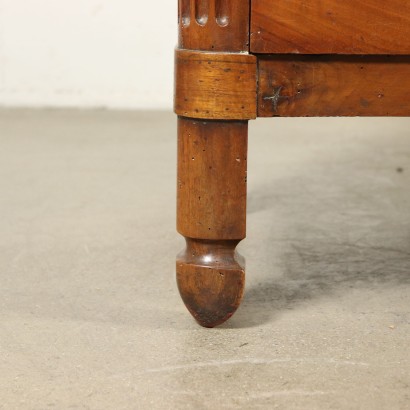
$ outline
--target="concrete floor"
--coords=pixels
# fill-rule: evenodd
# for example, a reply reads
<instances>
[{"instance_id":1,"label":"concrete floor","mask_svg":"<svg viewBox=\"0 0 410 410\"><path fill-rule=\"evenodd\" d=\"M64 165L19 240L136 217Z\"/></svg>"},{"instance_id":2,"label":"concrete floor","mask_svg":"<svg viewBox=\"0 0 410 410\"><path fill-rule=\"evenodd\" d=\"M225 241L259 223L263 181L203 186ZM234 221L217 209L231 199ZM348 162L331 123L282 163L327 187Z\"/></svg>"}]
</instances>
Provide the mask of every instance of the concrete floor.
<instances>
[{"instance_id":1,"label":"concrete floor","mask_svg":"<svg viewBox=\"0 0 410 410\"><path fill-rule=\"evenodd\" d=\"M303 409L410 409L410 119L282 119L253 121L250 130L248 236L239 249L247 259L247 291L242 306L231 320L215 330L199 328L179 300L174 278L174 258L184 242L175 232L175 118L171 114L57 111L0 111L0 409Z\"/></svg>"}]
</instances>

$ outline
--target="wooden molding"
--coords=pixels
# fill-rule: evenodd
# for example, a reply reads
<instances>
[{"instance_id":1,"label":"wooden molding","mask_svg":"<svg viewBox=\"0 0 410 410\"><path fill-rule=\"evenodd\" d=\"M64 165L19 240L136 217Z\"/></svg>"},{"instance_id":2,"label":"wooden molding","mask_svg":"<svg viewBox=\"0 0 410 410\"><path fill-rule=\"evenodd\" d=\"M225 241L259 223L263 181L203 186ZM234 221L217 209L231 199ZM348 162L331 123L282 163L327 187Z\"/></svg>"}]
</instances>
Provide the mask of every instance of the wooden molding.
<instances>
[{"instance_id":1,"label":"wooden molding","mask_svg":"<svg viewBox=\"0 0 410 410\"><path fill-rule=\"evenodd\" d=\"M179 0L179 47L186 49L197 50L242 52L241 51L249 51L249 18L250 0Z\"/></svg>"},{"instance_id":2,"label":"wooden molding","mask_svg":"<svg viewBox=\"0 0 410 410\"><path fill-rule=\"evenodd\" d=\"M410 101L409 97L410 81L410 56L321 56L272 55L258 57L258 117L288 116L410 116Z\"/></svg>"},{"instance_id":3,"label":"wooden molding","mask_svg":"<svg viewBox=\"0 0 410 410\"><path fill-rule=\"evenodd\" d=\"M234 53L223 53L192 51L176 49L175 58L175 111L178 115L191 118L212 119L243 120L256 118L256 99L257 87L256 76L257 70L256 57L248 54Z\"/></svg>"}]
</instances>

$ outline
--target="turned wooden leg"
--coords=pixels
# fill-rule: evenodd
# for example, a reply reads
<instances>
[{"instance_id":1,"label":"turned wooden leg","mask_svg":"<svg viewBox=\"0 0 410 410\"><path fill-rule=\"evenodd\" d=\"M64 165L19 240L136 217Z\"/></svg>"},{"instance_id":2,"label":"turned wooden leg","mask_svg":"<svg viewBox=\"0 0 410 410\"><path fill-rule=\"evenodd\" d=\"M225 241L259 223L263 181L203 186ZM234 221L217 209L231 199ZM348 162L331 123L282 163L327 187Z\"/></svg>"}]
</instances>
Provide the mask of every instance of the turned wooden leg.
<instances>
[{"instance_id":1,"label":"turned wooden leg","mask_svg":"<svg viewBox=\"0 0 410 410\"><path fill-rule=\"evenodd\" d=\"M202 326L213 327L227 320L238 308L243 294L245 277L244 261L235 250L238 243L246 236L246 184L247 162L247 121L212 121L198 120L178 117L178 200L177 229L186 239L186 249L179 254L177 261L177 284L183 300L189 311Z\"/></svg>"},{"instance_id":2,"label":"turned wooden leg","mask_svg":"<svg viewBox=\"0 0 410 410\"><path fill-rule=\"evenodd\" d=\"M178 207L177 224L178 230L186 239L186 248L177 258L177 282L183 301L196 320L203 326L212 327L222 323L236 311L243 295L245 275L243 259L235 251L237 244L245 237L247 146L248 120L256 118L257 61L255 56L249 54L249 14L250 0L179 0L179 42L175 57L175 111L178 115Z\"/></svg>"}]
</instances>

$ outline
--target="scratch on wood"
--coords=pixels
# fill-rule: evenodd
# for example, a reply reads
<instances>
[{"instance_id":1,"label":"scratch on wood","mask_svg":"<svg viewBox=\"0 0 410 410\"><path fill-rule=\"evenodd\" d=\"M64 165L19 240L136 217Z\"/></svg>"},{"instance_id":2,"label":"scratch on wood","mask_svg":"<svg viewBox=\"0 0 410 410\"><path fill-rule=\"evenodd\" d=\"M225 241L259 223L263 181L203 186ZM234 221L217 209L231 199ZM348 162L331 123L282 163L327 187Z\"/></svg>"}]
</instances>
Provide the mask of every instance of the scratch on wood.
<instances>
[{"instance_id":1,"label":"scratch on wood","mask_svg":"<svg viewBox=\"0 0 410 410\"><path fill-rule=\"evenodd\" d=\"M281 97L280 94L283 88L283 86L279 86L279 87L274 88L274 94L271 96L267 96L262 99L268 101L269 99L272 103L274 113L275 112L277 112L278 104Z\"/></svg>"}]
</instances>

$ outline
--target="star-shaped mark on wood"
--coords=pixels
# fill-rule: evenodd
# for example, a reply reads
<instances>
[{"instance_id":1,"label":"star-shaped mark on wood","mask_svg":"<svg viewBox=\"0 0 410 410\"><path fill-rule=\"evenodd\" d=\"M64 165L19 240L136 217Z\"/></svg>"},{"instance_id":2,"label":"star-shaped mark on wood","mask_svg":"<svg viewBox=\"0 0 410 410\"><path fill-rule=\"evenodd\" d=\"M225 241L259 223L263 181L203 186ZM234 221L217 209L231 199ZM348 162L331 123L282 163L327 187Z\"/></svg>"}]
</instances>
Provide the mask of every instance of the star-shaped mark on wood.
<instances>
[{"instance_id":1,"label":"star-shaped mark on wood","mask_svg":"<svg viewBox=\"0 0 410 410\"><path fill-rule=\"evenodd\" d=\"M282 97L280 94L283 88L283 86L278 86L280 87L274 87L273 90L274 92L272 96L267 96L263 97L263 100L268 101L269 99L272 103L274 113L275 112L277 112L277 109L279 101L281 98L285 98L287 97Z\"/></svg>"}]
</instances>

